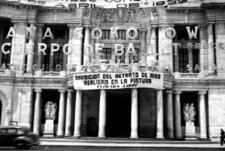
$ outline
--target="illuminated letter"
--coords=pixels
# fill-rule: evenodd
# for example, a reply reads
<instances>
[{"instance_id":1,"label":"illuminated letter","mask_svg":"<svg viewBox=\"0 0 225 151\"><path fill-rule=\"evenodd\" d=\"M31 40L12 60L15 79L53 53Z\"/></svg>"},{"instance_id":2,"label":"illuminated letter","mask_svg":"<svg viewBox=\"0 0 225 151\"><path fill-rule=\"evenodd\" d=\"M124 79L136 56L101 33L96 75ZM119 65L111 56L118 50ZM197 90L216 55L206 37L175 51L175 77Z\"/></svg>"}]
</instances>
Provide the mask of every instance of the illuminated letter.
<instances>
[{"instance_id":1,"label":"illuminated letter","mask_svg":"<svg viewBox=\"0 0 225 151\"><path fill-rule=\"evenodd\" d=\"M117 33L118 27L111 27L111 39L115 38L116 40L118 38L118 34Z\"/></svg>"},{"instance_id":2,"label":"illuminated letter","mask_svg":"<svg viewBox=\"0 0 225 151\"><path fill-rule=\"evenodd\" d=\"M189 37L189 39L193 39L193 38L197 39L198 28L200 27L196 26L195 27L195 31L191 30L190 31L190 27L186 27Z\"/></svg>"},{"instance_id":3,"label":"illuminated letter","mask_svg":"<svg viewBox=\"0 0 225 151\"><path fill-rule=\"evenodd\" d=\"M128 40L129 39L134 39L138 36L138 32L136 28L132 28L132 27L128 29L126 35ZM133 34L130 34L131 31L133 31Z\"/></svg>"},{"instance_id":4,"label":"illuminated letter","mask_svg":"<svg viewBox=\"0 0 225 151\"><path fill-rule=\"evenodd\" d=\"M115 56L122 56L124 52L124 45L120 44L115 44Z\"/></svg>"},{"instance_id":5,"label":"illuminated letter","mask_svg":"<svg viewBox=\"0 0 225 151\"><path fill-rule=\"evenodd\" d=\"M52 39L54 38L52 33L50 27L47 27L46 31L43 37L43 39L47 38L48 37Z\"/></svg>"},{"instance_id":6,"label":"illuminated letter","mask_svg":"<svg viewBox=\"0 0 225 151\"><path fill-rule=\"evenodd\" d=\"M131 53L134 55L136 55L135 49L134 48L133 43L129 43L129 45L127 49L126 55L129 55Z\"/></svg>"},{"instance_id":7,"label":"illuminated letter","mask_svg":"<svg viewBox=\"0 0 225 151\"><path fill-rule=\"evenodd\" d=\"M9 49L8 51L5 51L5 46L11 46L11 43L5 43L3 44L1 49L3 54L9 54L10 53Z\"/></svg>"},{"instance_id":8,"label":"illuminated letter","mask_svg":"<svg viewBox=\"0 0 225 151\"><path fill-rule=\"evenodd\" d=\"M96 27L96 28L93 29L91 33L92 37L95 39L100 39L102 37L102 33L101 29L100 29ZM95 32L98 32L99 34L100 35L96 35Z\"/></svg>"},{"instance_id":9,"label":"illuminated letter","mask_svg":"<svg viewBox=\"0 0 225 151\"><path fill-rule=\"evenodd\" d=\"M167 38L173 39L176 35L176 31L173 27L170 27L166 28L165 34Z\"/></svg>"},{"instance_id":10,"label":"illuminated letter","mask_svg":"<svg viewBox=\"0 0 225 151\"><path fill-rule=\"evenodd\" d=\"M7 39L14 36L15 35L15 31L13 27L10 27L9 31L6 37L6 39Z\"/></svg>"},{"instance_id":11,"label":"illuminated letter","mask_svg":"<svg viewBox=\"0 0 225 151\"><path fill-rule=\"evenodd\" d=\"M43 55L47 55L45 51L47 49L47 45L44 43L38 43L38 55L42 54L40 53L43 52Z\"/></svg>"},{"instance_id":12,"label":"illuminated letter","mask_svg":"<svg viewBox=\"0 0 225 151\"><path fill-rule=\"evenodd\" d=\"M55 43L52 43L51 46L51 54L49 55L54 55L54 51L55 52L59 51L60 47L59 44Z\"/></svg>"},{"instance_id":13,"label":"illuminated letter","mask_svg":"<svg viewBox=\"0 0 225 151\"><path fill-rule=\"evenodd\" d=\"M68 47L70 45L68 43L63 46L63 51L64 55L68 55L72 54L72 50Z\"/></svg>"},{"instance_id":14,"label":"illuminated letter","mask_svg":"<svg viewBox=\"0 0 225 151\"><path fill-rule=\"evenodd\" d=\"M97 56L98 59L100 55L99 56L100 51L102 51L103 46L104 48L104 44L100 43L96 43L95 46L95 50L97 54L98 58Z\"/></svg>"}]
</instances>

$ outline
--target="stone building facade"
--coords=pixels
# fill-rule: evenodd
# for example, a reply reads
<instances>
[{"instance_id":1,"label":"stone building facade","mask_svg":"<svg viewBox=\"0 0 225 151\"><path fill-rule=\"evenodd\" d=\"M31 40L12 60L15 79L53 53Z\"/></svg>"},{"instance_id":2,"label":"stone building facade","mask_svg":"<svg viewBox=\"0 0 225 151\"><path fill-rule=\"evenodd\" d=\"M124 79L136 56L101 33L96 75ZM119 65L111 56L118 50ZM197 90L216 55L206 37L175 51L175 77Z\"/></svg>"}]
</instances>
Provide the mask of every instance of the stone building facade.
<instances>
[{"instance_id":1,"label":"stone building facade","mask_svg":"<svg viewBox=\"0 0 225 151\"><path fill-rule=\"evenodd\" d=\"M35 134L44 135L45 115L45 104L49 101L56 103L56 117L54 121L54 136L65 136L120 137L143 138L160 138L181 139L185 138L185 123L183 111L185 104L193 103L196 110L196 114L194 122L195 128L195 137L202 139L211 139L219 137L219 130L225 127L225 103L224 60L225 56L223 42L225 35L224 7L225 3L212 3L207 2L175 5L169 7L139 8L138 7L113 9L95 8L86 9L49 7L24 4L17 4L10 2L0 2L0 43L1 47L0 58L1 69L0 74L0 126L7 125L11 122L16 122L20 125L29 126ZM116 73L120 75L136 73L150 73L150 72L160 76L163 83L161 87L142 86L137 87L129 85L125 88L95 87L91 88L79 87L75 82L75 75L104 73L110 79L111 73ZM101 49L100 44L105 44Z\"/></svg>"}]
</instances>

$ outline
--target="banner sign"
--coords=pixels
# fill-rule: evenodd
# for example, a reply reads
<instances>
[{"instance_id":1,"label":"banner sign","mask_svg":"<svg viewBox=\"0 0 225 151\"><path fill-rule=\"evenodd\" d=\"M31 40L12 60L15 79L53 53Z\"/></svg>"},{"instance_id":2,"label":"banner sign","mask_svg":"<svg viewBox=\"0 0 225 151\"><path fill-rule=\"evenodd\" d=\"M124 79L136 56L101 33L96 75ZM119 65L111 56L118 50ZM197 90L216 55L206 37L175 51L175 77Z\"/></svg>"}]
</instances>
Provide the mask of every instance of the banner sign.
<instances>
[{"instance_id":1,"label":"banner sign","mask_svg":"<svg viewBox=\"0 0 225 151\"><path fill-rule=\"evenodd\" d=\"M134 88L145 88L162 89L163 87L163 74L161 73L148 71L144 72L141 72L137 71L139 72L135 72L115 73L75 73L73 77L74 87L74 89L83 90L105 89L115 89Z\"/></svg>"}]
</instances>

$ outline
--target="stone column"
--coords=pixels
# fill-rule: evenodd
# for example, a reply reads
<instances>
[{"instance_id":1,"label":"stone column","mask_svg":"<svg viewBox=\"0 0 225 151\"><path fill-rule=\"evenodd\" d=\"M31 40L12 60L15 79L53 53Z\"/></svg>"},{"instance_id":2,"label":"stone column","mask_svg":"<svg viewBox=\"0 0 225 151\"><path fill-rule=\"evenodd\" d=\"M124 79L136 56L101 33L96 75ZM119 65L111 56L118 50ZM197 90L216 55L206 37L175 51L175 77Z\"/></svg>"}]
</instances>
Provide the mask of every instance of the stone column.
<instances>
[{"instance_id":1,"label":"stone column","mask_svg":"<svg viewBox=\"0 0 225 151\"><path fill-rule=\"evenodd\" d=\"M200 29L200 45L201 43L200 52L200 72L204 72L205 68L204 66L207 65L207 60L209 60L205 57L206 53L206 49L205 49L207 45L206 40L206 31L205 26L201 25L203 26L200 26L199 31Z\"/></svg>"},{"instance_id":2,"label":"stone column","mask_svg":"<svg viewBox=\"0 0 225 151\"><path fill-rule=\"evenodd\" d=\"M193 73L193 49L192 48L188 48L188 63L189 67L188 68L190 73Z\"/></svg>"},{"instance_id":3,"label":"stone column","mask_svg":"<svg viewBox=\"0 0 225 151\"><path fill-rule=\"evenodd\" d=\"M213 24L211 23L209 23L207 27L208 35L208 73L214 74L214 55L213 40Z\"/></svg>"},{"instance_id":4,"label":"stone column","mask_svg":"<svg viewBox=\"0 0 225 151\"><path fill-rule=\"evenodd\" d=\"M173 101L172 92L173 94L172 90L168 90L167 92L166 90L167 96L167 111L166 116L167 114L166 123L167 131L168 135L167 133L168 138L174 138L174 133L173 118Z\"/></svg>"},{"instance_id":5,"label":"stone column","mask_svg":"<svg viewBox=\"0 0 225 151\"><path fill-rule=\"evenodd\" d=\"M181 91L175 91L175 137L179 139L182 138L182 134L181 123L181 110L180 97Z\"/></svg>"},{"instance_id":6,"label":"stone column","mask_svg":"<svg viewBox=\"0 0 225 151\"><path fill-rule=\"evenodd\" d=\"M77 90L76 93L76 98L75 109L75 113L74 128L74 137L80 137L81 135L80 130L81 124L81 120L82 114L81 116L82 112L82 92L81 90Z\"/></svg>"},{"instance_id":7,"label":"stone column","mask_svg":"<svg viewBox=\"0 0 225 151\"><path fill-rule=\"evenodd\" d=\"M177 47L177 52L174 53L174 60L175 64L174 66L175 70L174 68L175 72L179 72L179 54L178 49Z\"/></svg>"},{"instance_id":8,"label":"stone column","mask_svg":"<svg viewBox=\"0 0 225 151\"><path fill-rule=\"evenodd\" d=\"M99 110L99 124L98 137L105 137L105 133L106 119L106 90L100 90L100 95Z\"/></svg>"},{"instance_id":9,"label":"stone column","mask_svg":"<svg viewBox=\"0 0 225 151\"><path fill-rule=\"evenodd\" d=\"M65 90L59 90L60 94L59 106L59 110L58 125L57 136L62 136L64 135L64 131L65 117Z\"/></svg>"},{"instance_id":10,"label":"stone column","mask_svg":"<svg viewBox=\"0 0 225 151\"><path fill-rule=\"evenodd\" d=\"M39 135L40 129L41 112L41 102L42 104L41 99L41 94L42 90L40 89L35 89L36 95L34 110L34 121L33 132L38 135Z\"/></svg>"},{"instance_id":11,"label":"stone column","mask_svg":"<svg viewBox=\"0 0 225 151\"><path fill-rule=\"evenodd\" d=\"M11 54L10 59L10 64L13 64L18 66L20 67L16 70L22 73L23 73L23 68L22 68L25 62L25 52L26 34L26 25L25 20L21 20L17 19L19 20L13 20L14 24L14 29L15 33L13 37L12 38Z\"/></svg>"},{"instance_id":12,"label":"stone column","mask_svg":"<svg viewBox=\"0 0 225 151\"><path fill-rule=\"evenodd\" d=\"M89 48L86 46L90 44L90 27L86 26L85 28L85 32L84 47L84 52L83 61L83 65L88 65L90 63L91 55L90 53L92 52L89 52Z\"/></svg>"},{"instance_id":13,"label":"stone column","mask_svg":"<svg viewBox=\"0 0 225 151\"><path fill-rule=\"evenodd\" d=\"M76 25L75 24L71 24L69 25L68 25L70 29L69 30L69 44L68 48L71 53L71 54L68 55L68 61L67 63L69 66L74 65L81 65L82 57L82 41L83 33L82 35L83 29L83 27L76 27Z\"/></svg>"},{"instance_id":14,"label":"stone column","mask_svg":"<svg viewBox=\"0 0 225 151\"><path fill-rule=\"evenodd\" d=\"M37 35L38 33L37 38L37 42L40 43L42 42L42 38L43 34L42 36L43 32L43 26L45 25L41 24L38 24L38 30ZM37 52L38 59L37 62L40 67L41 67L42 61L42 53L39 53ZM36 48L37 50L37 47Z\"/></svg>"},{"instance_id":15,"label":"stone column","mask_svg":"<svg viewBox=\"0 0 225 151\"><path fill-rule=\"evenodd\" d=\"M157 90L157 132L156 137L159 138L164 138L163 129L163 90Z\"/></svg>"},{"instance_id":16,"label":"stone column","mask_svg":"<svg viewBox=\"0 0 225 151\"><path fill-rule=\"evenodd\" d=\"M156 36L156 27L151 27L153 28L149 28L148 31L148 44L149 42L147 49L148 56L147 57L147 63L148 65L152 65L155 60L156 62L156 50L157 48L156 39L157 41Z\"/></svg>"},{"instance_id":17,"label":"stone column","mask_svg":"<svg viewBox=\"0 0 225 151\"><path fill-rule=\"evenodd\" d=\"M207 128L206 123L206 111L205 96L206 92L204 91L200 91L199 94L199 117L200 123L199 121L200 125L200 138L202 139L206 139L207 137L207 132L206 128L207 130L206 126Z\"/></svg>"},{"instance_id":18,"label":"stone column","mask_svg":"<svg viewBox=\"0 0 225 151\"><path fill-rule=\"evenodd\" d=\"M131 133L130 138L138 138L138 90L136 89L132 89L131 104Z\"/></svg>"},{"instance_id":19,"label":"stone column","mask_svg":"<svg viewBox=\"0 0 225 151\"><path fill-rule=\"evenodd\" d=\"M30 23L29 32L29 41L27 45L27 67L26 69L27 73L32 73L33 69L32 68L33 64L34 60L33 62L34 58L33 59L34 55L34 46L35 42L36 28L34 24L35 23Z\"/></svg>"},{"instance_id":20,"label":"stone column","mask_svg":"<svg viewBox=\"0 0 225 151\"><path fill-rule=\"evenodd\" d=\"M141 47L139 60L140 58L141 62L146 63L146 52L147 54L146 47L146 29L142 29L140 30L141 34L140 38L141 42Z\"/></svg>"},{"instance_id":21,"label":"stone column","mask_svg":"<svg viewBox=\"0 0 225 151\"><path fill-rule=\"evenodd\" d=\"M65 136L71 136L72 131L71 133L72 124L71 119L72 121L72 94L73 90L72 89L68 89L67 92L68 92L67 95L67 99L66 114L66 124L65 129L66 127L65 132Z\"/></svg>"},{"instance_id":22,"label":"stone column","mask_svg":"<svg viewBox=\"0 0 225 151\"><path fill-rule=\"evenodd\" d=\"M171 36L172 35L174 34L172 30L173 28L173 26L171 25L161 25L159 28L158 38L159 38L159 69L167 68L169 71L173 71L173 47L172 43L173 43Z\"/></svg>"}]
</instances>

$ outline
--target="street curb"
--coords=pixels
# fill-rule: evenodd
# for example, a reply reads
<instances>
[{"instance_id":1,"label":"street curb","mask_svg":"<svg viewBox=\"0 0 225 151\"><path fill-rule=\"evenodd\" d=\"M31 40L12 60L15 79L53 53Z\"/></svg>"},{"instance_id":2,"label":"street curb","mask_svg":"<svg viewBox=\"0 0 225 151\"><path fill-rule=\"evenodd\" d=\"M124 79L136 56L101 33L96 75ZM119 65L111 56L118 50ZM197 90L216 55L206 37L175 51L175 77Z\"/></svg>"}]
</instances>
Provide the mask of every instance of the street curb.
<instances>
[{"instance_id":1,"label":"street curb","mask_svg":"<svg viewBox=\"0 0 225 151\"><path fill-rule=\"evenodd\" d=\"M151 147L158 148L225 148L225 146L219 146L221 145L217 142L214 142L188 141L189 142L185 141L132 141L134 140L129 141L107 140L84 140L64 139L40 139L40 145L47 146L53 146L51 145L58 146L65 146L90 147L117 147L136 148L147 148Z\"/></svg>"}]
</instances>

